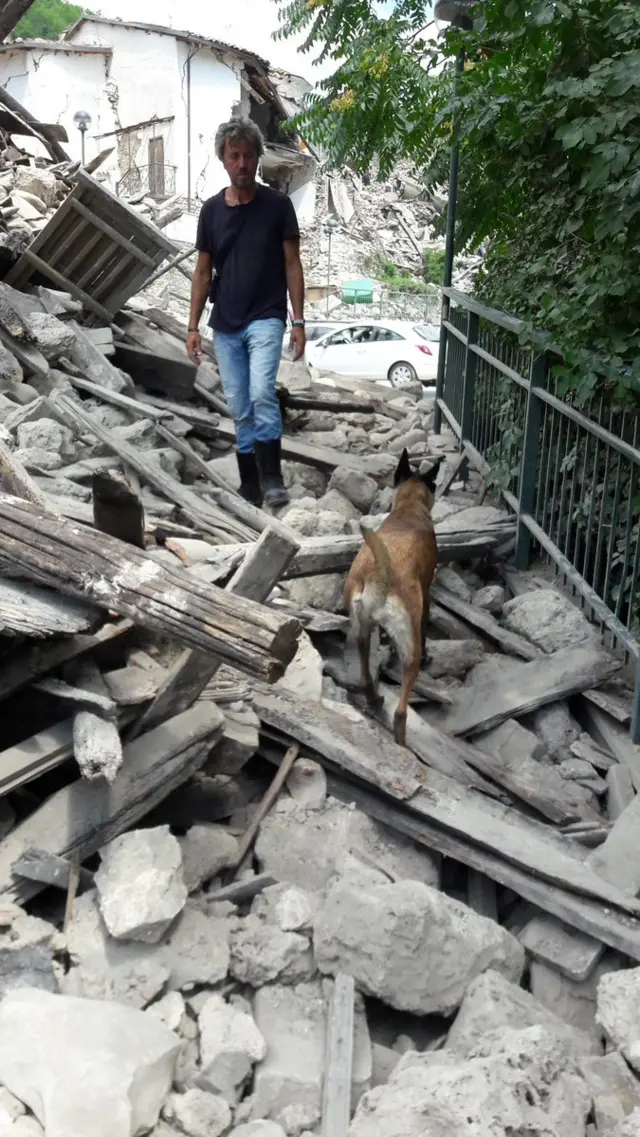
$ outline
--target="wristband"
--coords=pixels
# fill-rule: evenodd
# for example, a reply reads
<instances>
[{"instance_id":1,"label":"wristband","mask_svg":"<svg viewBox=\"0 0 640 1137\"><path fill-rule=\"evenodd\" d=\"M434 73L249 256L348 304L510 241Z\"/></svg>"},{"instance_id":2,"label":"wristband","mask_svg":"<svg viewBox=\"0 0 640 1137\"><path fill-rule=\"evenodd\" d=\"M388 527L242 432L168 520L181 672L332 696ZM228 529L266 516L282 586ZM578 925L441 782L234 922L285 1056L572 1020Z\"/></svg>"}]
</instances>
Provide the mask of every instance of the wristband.
<instances>
[{"instance_id":1,"label":"wristband","mask_svg":"<svg viewBox=\"0 0 640 1137\"><path fill-rule=\"evenodd\" d=\"M199 331L199 327L195 326L197 327L189 327L188 330L188 334L191 333L197 332Z\"/></svg>"},{"instance_id":2,"label":"wristband","mask_svg":"<svg viewBox=\"0 0 640 1137\"><path fill-rule=\"evenodd\" d=\"M302 318L298 319L294 319L292 322L292 327L297 327L304 328L305 326L305 320Z\"/></svg>"}]
</instances>

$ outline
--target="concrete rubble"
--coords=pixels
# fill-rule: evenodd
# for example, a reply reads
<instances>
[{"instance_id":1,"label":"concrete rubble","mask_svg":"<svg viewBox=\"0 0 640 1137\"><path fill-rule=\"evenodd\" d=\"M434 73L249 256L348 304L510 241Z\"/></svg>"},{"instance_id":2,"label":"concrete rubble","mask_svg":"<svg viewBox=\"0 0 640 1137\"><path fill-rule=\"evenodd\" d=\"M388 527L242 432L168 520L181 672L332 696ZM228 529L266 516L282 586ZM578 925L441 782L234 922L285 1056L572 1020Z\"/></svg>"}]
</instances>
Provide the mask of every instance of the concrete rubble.
<instances>
[{"instance_id":1,"label":"concrete rubble","mask_svg":"<svg viewBox=\"0 0 640 1137\"><path fill-rule=\"evenodd\" d=\"M433 433L433 403L420 388L398 390L336 376L325 382L283 359L284 475L292 500L276 519L240 499L229 415L212 352L196 373L185 358L183 308L166 302L176 271L133 298L108 326L61 288L0 286L0 703L0 1137L318 1137L338 1100L351 1118L338 1137L636 1137L640 1126L640 935L637 930L636 758L627 737L632 696L625 675L544 563L525 576L513 572L514 523L473 468L457 474L459 446L450 430ZM389 643L379 640L372 651L382 700L374 715L364 704L343 599L344 576L360 544L360 523L380 525L393 504L393 473L405 446L416 469L444 455L433 513L441 559L432 599L427 658L412 695L406 750L396 747L389 729L401 676ZM335 245L337 280L361 265L364 248L395 257L417 275L423 250L439 248L433 225L444 203L425 197L402 167L388 185L365 185L346 171L332 179L333 200L343 224ZM69 167L38 164L16 149L0 163L0 277L55 214L71 187ZM304 234L309 269L321 273L324 235ZM216 645L204 640L220 612L227 613ZM151 355L153 377L136 367L136 352ZM458 264L460 284L474 265ZM346 1051L332 1067L331 1046Z\"/></svg>"}]
</instances>

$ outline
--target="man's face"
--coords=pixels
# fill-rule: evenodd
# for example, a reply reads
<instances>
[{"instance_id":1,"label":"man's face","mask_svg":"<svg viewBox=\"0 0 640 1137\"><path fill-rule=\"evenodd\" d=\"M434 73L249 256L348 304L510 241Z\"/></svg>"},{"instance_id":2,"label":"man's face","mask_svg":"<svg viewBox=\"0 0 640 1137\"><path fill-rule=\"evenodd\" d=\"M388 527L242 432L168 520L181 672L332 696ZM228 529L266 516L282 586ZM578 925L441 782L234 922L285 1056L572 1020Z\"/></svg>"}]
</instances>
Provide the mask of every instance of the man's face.
<instances>
[{"instance_id":1,"label":"man's face","mask_svg":"<svg viewBox=\"0 0 640 1137\"><path fill-rule=\"evenodd\" d=\"M236 141L228 139L225 142L223 164L233 186L237 188L247 188L253 185L255 181L258 163L258 157L255 147L249 142L244 140Z\"/></svg>"}]
</instances>

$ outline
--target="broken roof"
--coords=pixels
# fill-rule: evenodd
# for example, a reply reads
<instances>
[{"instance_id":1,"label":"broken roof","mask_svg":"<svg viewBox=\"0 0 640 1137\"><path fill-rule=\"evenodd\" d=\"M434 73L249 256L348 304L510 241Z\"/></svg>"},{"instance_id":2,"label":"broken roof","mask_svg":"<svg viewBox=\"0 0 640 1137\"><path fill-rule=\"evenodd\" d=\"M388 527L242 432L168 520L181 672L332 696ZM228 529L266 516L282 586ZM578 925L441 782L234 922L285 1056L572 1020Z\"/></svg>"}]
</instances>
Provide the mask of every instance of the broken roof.
<instances>
[{"instance_id":1,"label":"broken roof","mask_svg":"<svg viewBox=\"0 0 640 1137\"><path fill-rule=\"evenodd\" d=\"M108 45L86 45L60 41L53 41L41 39L17 39L0 43L0 53L5 54L18 51L31 51L58 52L76 54L91 54L112 55L112 48Z\"/></svg>"},{"instance_id":2,"label":"broken roof","mask_svg":"<svg viewBox=\"0 0 640 1137\"><path fill-rule=\"evenodd\" d=\"M91 23L119 27L123 27L152 34L170 36L185 42L209 48L213 50L234 54L245 61L257 66L265 71L269 70L269 62L254 53L222 41L161 25L157 25L136 21L109 18L97 15L84 15L64 33L64 41L70 40L84 24Z\"/></svg>"}]
</instances>

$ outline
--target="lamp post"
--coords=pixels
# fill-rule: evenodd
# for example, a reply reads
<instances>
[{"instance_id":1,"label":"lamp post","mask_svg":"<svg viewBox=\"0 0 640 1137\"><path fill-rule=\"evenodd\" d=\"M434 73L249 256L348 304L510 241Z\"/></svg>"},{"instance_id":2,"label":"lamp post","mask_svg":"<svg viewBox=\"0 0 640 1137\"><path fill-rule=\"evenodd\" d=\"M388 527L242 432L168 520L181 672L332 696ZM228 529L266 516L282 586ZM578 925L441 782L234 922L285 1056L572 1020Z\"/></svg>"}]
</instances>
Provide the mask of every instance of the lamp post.
<instances>
[{"instance_id":1,"label":"lamp post","mask_svg":"<svg viewBox=\"0 0 640 1137\"><path fill-rule=\"evenodd\" d=\"M330 282L331 268L331 247L332 235L342 226L339 220L335 215L331 215L324 221L324 228L328 235L327 270L327 286L326 309L326 316L329 317Z\"/></svg>"},{"instance_id":2,"label":"lamp post","mask_svg":"<svg viewBox=\"0 0 640 1137\"><path fill-rule=\"evenodd\" d=\"M80 110L74 114L73 121L81 135L81 159L83 168L85 164L85 143L86 133L91 124L92 120L88 112Z\"/></svg>"},{"instance_id":3,"label":"lamp post","mask_svg":"<svg viewBox=\"0 0 640 1137\"><path fill-rule=\"evenodd\" d=\"M464 67L464 47L456 56L455 71L453 132L451 150L444 265L443 270L443 287L451 287L453 270L459 165L459 102L461 78ZM447 336L445 323L450 313L450 299L443 292L441 316L440 338L434 409L434 433L440 433L442 418L440 403L443 395ZM458 28L469 30L474 26L468 13L475 0L436 0L434 11L435 18L449 23Z\"/></svg>"}]
</instances>

